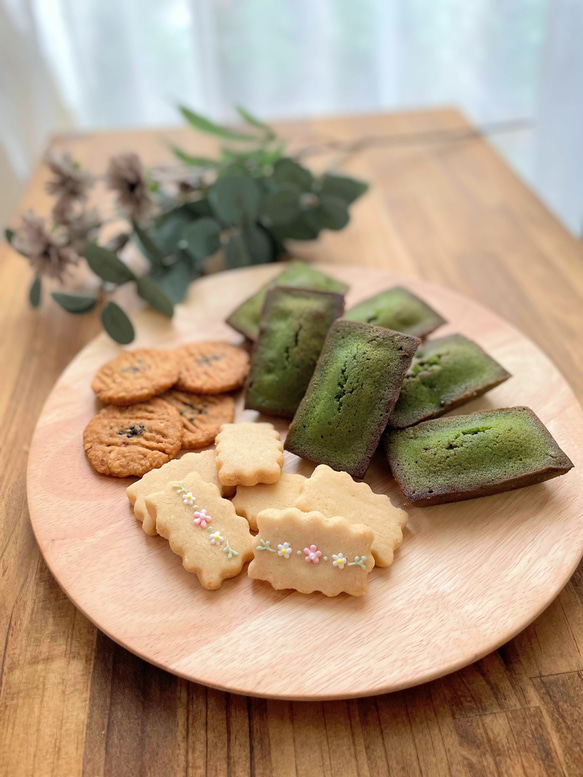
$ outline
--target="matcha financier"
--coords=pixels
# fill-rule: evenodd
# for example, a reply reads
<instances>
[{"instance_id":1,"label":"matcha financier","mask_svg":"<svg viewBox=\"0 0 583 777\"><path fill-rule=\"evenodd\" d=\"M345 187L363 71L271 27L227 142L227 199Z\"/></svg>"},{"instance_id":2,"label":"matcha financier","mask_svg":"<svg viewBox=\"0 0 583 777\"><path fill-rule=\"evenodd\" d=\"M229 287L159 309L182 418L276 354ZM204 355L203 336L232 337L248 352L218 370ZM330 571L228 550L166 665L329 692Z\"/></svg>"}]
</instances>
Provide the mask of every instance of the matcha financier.
<instances>
[{"instance_id":1,"label":"matcha financier","mask_svg":"<svg viewBox=\"0 0 583 777\"><path fill-rule=\"evenodd\" d=\"M344 302L341 294L284 287L275 287L267 293L260 323L259 335L252 354L251 369L247 382L245 407L270 414L292 417L304 395L314 370L328 331L333 322L342 314Z\"/></svg>"},{"instance_id":2,"label":"matcha financier","mask_svg":"<svg viewBox=\"0 0 583 777\"><path fill-rule=\"evenodd\" d=\"M357 304L345 313L344 318L383 327L418 337L423 338L445 323L445 319L421 299L403 287L393 287L379 293Z\"/></svg>"},{"instance_id":3,"label":"matcha financier","mask_svg":"<svg viewBox=\"0 0 583 777\"><path fill-rule=\"evenodd\" d=\"M480 412L426 421L410 428L387 432L384 441L391 470L408 503L426 506L493 494L535 484L564 474L572 468L573 464L532 410L525 407L514 407Z\"/></svg>"},{"instance_id":4,"label":"matcha financier","mask_svg":"<svg viewBox=\"0 0 583 777\"><path fill-rule=\"evenodd\" d=\"M340 319L333 324L328 334L315 370L305 395L291 423L285 445L288 450L304 458L347 472L354 477L363 477L397 400L405 374L420 343L419 338L362 323Z\"/></svg>"},{"instance_id":5,"label":"matcha financier","mask_svg":"<svg viewBox=\"0 0 583 777\"><path fill-rule=\"evenodd\" d=\"M389 427L400 428L411 426L421 421L441 416L448 411L465 403L495 387L509 378L510 374L478 345L462 335L456 334L427 341L419 347L403 383L399 397L389 421Z\"/></svg>"},{"instance_id":6,"label":"matcha financier","mask_svg":"<svg viewBox=\"0 0 583 777\"><path fill-rule=\"evenodd\" d=\"M255 340L259 332L259 323L266 295L269 289L280 286L303 288L313 290L337 292L343 294L347 291L348 285L334 278L323 273L303 261L293 261L288 263L282 273L266 284L257 292L238 306L228 318L227 323L249 339Z\"/></svg>"}]
</instances>

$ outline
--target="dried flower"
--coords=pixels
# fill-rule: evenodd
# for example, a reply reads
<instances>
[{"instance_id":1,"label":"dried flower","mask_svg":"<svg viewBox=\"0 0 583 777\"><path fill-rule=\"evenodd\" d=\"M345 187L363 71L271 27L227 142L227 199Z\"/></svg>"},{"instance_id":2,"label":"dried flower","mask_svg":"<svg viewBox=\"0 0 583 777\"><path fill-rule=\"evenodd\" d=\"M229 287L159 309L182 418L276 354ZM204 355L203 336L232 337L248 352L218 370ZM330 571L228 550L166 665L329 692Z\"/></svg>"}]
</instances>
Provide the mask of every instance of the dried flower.
<instances>
[{"instance_id":1,"label":"dried flower","mask_svg":"<svg viewBox=\"0 0 583 777\"><path fill-rule=\"evenodd\" d=\"M91 209L89 210L84 210L77 214L70 214L68 219L65 224L68 235L68 244L80 253L86 242L95 238L101 225L101 217L98 209Z\"/></svg>"},{"instance_id":2,"label":"dried flower","mask_svg":"<svg viewBox=\"0 0 583 777\"><path fill-rule=\"evenodd\" d=\"M141 161L136 153L125 153L112 158L105 176L108 188L116 192L118 204L127 216L138 221L143 220L150 212L153 206Z\"/></svg>"},{"instance_id":3,"label":"dried flower","mask_svg":"<svg viewBox=\"0 0 583 777\"><path fill-rule=\"evenodd\" d=\"M74 204L79 201L86 201L88 190L93 186L94 178L91 173L81 168L72 158L68 150L60 154L53 149L49 149L45 156L45 162L55 176L44 185L49 194L57 196L57 201L53 209L53 217L56 224L65 224L70 217Z\"/></svg>"},{"instance_id":4,"label":"dried flower","mask_svg":"<svg viewBox=\"0 0 583 777\"><path fill-rule=\"evenodd\" d=\"M45 226L45 220L36 216L31 210L22 216L22 227L16 231L12 244L15 249L27 258L38 276L45 275L62 280L64 274L70 265L77 264L79 257L76 251L60 237L48 231Z\"/></svg>"}]
</instances>

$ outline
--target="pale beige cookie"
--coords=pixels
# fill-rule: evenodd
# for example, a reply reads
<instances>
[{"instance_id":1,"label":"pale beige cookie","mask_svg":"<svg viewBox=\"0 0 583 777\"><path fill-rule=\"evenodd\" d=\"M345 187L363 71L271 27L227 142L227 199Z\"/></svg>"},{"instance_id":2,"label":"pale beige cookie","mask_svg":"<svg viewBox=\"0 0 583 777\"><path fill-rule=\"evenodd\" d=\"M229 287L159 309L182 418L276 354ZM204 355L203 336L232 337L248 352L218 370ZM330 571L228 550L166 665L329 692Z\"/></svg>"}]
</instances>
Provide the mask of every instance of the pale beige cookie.
<instances>
[{"instance_id":1,"label":"pale beige cookie","mask_svg":"<svg viewBox=\"0 0 583 777\"><path fill-rule=\"evenodd\" d=\"M95 375L92 384L92 389L101 401L118 406L125 406L147 400L166 391L177 381L179 373L179 360L174 351L151 349L140 349L122 353L102 366Z\"/></svg>"},{"instance_id":2,"label":"pale beige cookie","mask_svg":"<svg viewBox=\"0 0 583 777\"><path fill-rule=\"evenodd\" d=\"M343 592L359 597L368 591L368 574L374 565L371 547L374 537L373 531L367 526L352 524L339 516L327 518L318 511L304 513L296 508L282 510L269 509L260 512L257 518L258 531L254 551L254 558L249 567L248 573L250 578L268 581L276 589L294 589L302 593L322 592L327 596L335 596Z\"/></svg>"},{"instance_id":3,"label":"pale beige cookie","mask_svg":"<svg viewBox=\"0 0 583 777\"><path fill-rule=\"evenodd\" d=\"M210 590L219 588L223 580L237 576L241 571L245 562L253 557L253 540L247 521L237 514L231 502L222 498L216 485L203 480L199 472L192 472L184 477L181 482L167 483L162 492L148 495L145 500L148 512L155 518L158 533L169 541L172 551L182 558L185 569L196 574L202 586Z\"/></svg>"},{"instance_id":4,"label":"pale beige cookie","mask_svg":"<svg viewBox=\"0 0 583 777\"><path fill-rule=\"evenodd\" d=\"M220 481L225 485L236 485L253 486L259 483L272 484L279 480L283 465L283 448L279 434L271 423L240 423L238 424L224 424L216 438L216 462Z\"/></svg>"},{"instance_id":5,"label":"pale beige cookie","mask_svg":"<svg viewBox=\"0 0 583 777\"><path fill-rule=\"evenodd\" d=\"M277 483L269 485L265 484L260 484L253 486L238 486L233 502L237 513L246 518L252 531L257 531L257 514L263 510L271 508L276 509L283 509L294 506L299 496L302 485L306 478L302 475L283 472Z\"/></svg>"},{"instance_id":6,"label":"pale beige cookie","mask_svg":"<svg viewBox=\"0 0 583 777\"><path fill-rule=\"evenodd\" d=\"M341 515L352 524L365 524L373 530L375 536L372 551L376 564L382 568L392 565L395 550L399 548L403 539L402 530L406 524L409 515L405 511L394 507L386 495L375 494L366 483L354 481L348 473L335 471L326 465L319 465L314 471L311 477L304 482L295 506L303 511L318 510L327 516Z\"/></svg>"},{"instance_id":7,"label":"pale beige cookie","mask_svg":"<svg viewBox=\"0 0 583 777\"><path fill-rule=\"evenodd\" d=\"M142 527L145 533L151 536L157 535L155 520L147 511L145 500L146 496L163 490L166 483L180 480L192 472L198 472L204 480L215 484L220 489L223 496L232 496L233 488L221 486L217 475L214 450L197 453L187 453L179 459L173 460L164 465L160 468L149 472L127 488L126 493L133 508L136 519L142 523Z\"/></svg>"}]
</instances>

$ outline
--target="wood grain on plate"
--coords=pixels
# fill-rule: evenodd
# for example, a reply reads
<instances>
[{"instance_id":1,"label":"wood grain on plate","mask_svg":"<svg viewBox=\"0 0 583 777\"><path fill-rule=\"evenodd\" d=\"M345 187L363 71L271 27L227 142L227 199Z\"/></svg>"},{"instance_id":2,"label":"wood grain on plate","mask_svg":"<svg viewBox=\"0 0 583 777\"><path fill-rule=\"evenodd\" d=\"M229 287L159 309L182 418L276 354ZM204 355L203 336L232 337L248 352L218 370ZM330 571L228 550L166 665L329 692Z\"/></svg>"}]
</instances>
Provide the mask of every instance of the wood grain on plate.
<instances>
[{"instance_id":1,"label":"wood grain on plate","mask_svg":"<svg viewBox=\"0 0 583 777\"><path fill-rule=\"evenodd\" d=\"M579 775L583 756L583 564L546 611L512 641L476 663L442 679L393 694L355 700L305 703L258 699L225 693L177 678L137 658L99 632L70 602L46 567L33 535L26 504L26 462L30 438L44 401L69 360L101 329L98 314L76 318L59 309L46 295L41 309L31 313L26 302L31 275L27 262L5 246L0 246L0 760L6 774L27 777L123 777L142 774L308 777L341 771L347 776L460 777L531 777ZM527 334L559 366L581 401L583 397L583 247L512 172L485 140L478 138L461 143L395 145L353 155L344 169L371 182L370 192L353 206L351 224L339 233L327 233L311 245L294 244L294 254L336 265L357 264L442 284L484 304ZM198 154L214 154L216 143L185 128L68 135L52 141L58 151L68 147L81 164L102 175L111 154L135 150L148 165L172 162L167 140ZM278 126L293 148L311 142L469 127L455 109L289 121ZM38 165L20 209L48 213L47 170ZM107 214L112 208L103 187L96 192L96 202ZM522 134L506 137L507 142L522 143ZM321 168L337 160L315 158Z\"/></svg>"},{"instance_id":2,"label":"wood grain on plate","mask_svg":"<svg viewBox=\"0 0 583 777\"><path fill-rule=\"evenodd\" d=\"M35 534L50 569L72 600L95 624L128 649L170 671L205 684L247 694L300 699L333 698L374 694L408 687L450 672L497 648L534 619L566 583L583 553L583 447L583 414L567 383L544 355L523 335L482 307L448 290L385 273L344 267L334 273L349 283L348 306L387 286L406 283L451 322L442 332L461 332L478 342L514 375L512 379L464 409L527 404L535 410L579 468L550 483L497 496L437 507L412 509L403 545L392 568L371 573L369 595L361 599L278 592L243 575L225 582L218 593L203 590L161 539L145 536L132 515L124 490L128 482L96 475L85 459L81 442L83 428L97 408L90 381L96 369L119 349L102 334L81 352L61 376L40 417L31 448L28 477L29 508ZM155 313L143 312L136 317L137 346L170 347L195 338L240 340L223 322L230 311L278 271L277 267L260 267L211 276L195 283L172 323L163 326ZM376 491L387 493L396 505L402 500L380 452L366 478ZM286 453L286 471L307 470L299 458ZM237 419L255 419L258 413L238 408ZM276 421L283 434L287 424Z\"/></svg>"}]
</instances>

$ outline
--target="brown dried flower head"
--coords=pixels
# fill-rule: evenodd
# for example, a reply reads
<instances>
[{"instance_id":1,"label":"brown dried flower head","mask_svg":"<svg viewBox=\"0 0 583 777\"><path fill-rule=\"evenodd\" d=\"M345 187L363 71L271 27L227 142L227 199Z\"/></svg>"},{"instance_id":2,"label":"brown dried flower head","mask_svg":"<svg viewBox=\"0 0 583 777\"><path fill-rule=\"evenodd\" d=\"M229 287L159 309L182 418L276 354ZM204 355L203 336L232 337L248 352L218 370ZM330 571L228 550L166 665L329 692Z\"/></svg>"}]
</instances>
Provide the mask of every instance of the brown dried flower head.
<instances>
[{"instance_id":1,"label":"brown dried flower head","mask_svg":"<svg viewBox=\"0 0 583 777\"><path fill-rule=\"evenodd\" d=\"M45 188L48 193L58 198L53 210L53 217L56 223L64 224L69 217L75 203L86 200L89 189L93 186L95 180L92 174L80 167L72 158L69 152L65 151L61 154L50 148L45 155L45 161L54 177L45 183Z\"/></svg>"},{"instance_id":2,"label":"brown dried flower head","mask_svg":"<svg viewBox=\"0 0 583 777\"><path fill-rule=\"evenodd\" d=\"M68 243L77 251L81 253L86 243L96 237L101 225L101 217L99 211L95 208L88 210L84 210L69 217L66 224L66 230L68 234Z\"/></svg>"},{"instance_id":3,"label":"brown dried flower head","mask_svg":"<svg viewBox=\"0 0 583 777\"><path fill-rule=\"evenodd\" d=\"M38 276L45 275L62 280L64 274L70 265L77 264L79 257L76 251L64 242L63 238L49 232L46 228L44 219L36 216L32 211L28 211L22 218L22 227L16 231L12 244L15 249L27 258Z\"/></svg>"},{"instance_id":4,"label":"brown dried flower head","mask_svg":"<svg viewBox=\"0 0 583 777\"><path fill-rule=\"evenodd\" d=\"M115 156L111 159L105 178L108 188L117 193L117 201L120 208L127 216L141 222L152 210L153 204L145 177L142 162L136 153L126 153Z\"/></svg>"}]
</instances>

